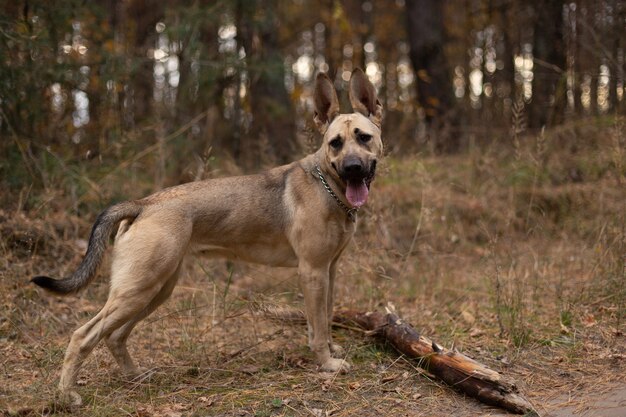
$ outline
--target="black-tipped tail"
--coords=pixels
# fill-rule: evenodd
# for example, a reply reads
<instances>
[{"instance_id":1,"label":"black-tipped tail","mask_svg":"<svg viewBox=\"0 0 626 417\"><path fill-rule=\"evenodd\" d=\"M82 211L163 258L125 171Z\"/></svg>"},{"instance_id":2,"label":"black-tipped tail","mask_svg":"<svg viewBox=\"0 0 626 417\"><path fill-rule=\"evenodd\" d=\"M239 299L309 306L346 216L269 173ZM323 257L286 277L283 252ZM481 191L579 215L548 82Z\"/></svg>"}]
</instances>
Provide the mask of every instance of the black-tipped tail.
<instances>
[{"instance_id":1,"label":"black-tipped tail","mask_svg":"<svg viewBox=\"0 0 626 417\"><path fill-rule=\"evenodd\" d=\"M56 294L63 295L69 294L77 291L77 288L72 284L71 280L65 279L55 279L50 277L44 276L36 276L31 279L31 282L47 290Z\"/></svg>"},{"instance_id":2,"label":"black-tipped tail","mask_svg":"<svg viewBox=\"0 0 626 417\"><path fill-rule=\"evenodd\" d=\"M131 201L117 204L106 209L99 215L92 229L86 254L75 272L69 277L57 280L46 276L40 276L34 277L31 281L37 285L52 292L59 294L69 294L77 291L87 286L94 277L103 257L109 238L119 223L124 219L135 219L141 212L143 207L135 202Z\"/></svg>"}]
</instances>

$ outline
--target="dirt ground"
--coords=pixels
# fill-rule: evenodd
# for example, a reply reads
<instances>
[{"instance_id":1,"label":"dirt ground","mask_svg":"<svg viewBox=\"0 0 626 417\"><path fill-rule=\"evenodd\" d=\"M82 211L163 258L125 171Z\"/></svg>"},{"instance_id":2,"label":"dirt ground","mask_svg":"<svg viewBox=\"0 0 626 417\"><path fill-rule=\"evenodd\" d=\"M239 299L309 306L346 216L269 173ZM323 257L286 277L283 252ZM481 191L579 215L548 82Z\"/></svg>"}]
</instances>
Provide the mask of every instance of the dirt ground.
<instances>
[{"instance_id":1,"label":"dirt ground","mask_svg":"<svg viewBox=\"0 0 626 417\"><path fill-rule=\"evenodd\" d=\"M624 230L626 190L609 168L581 183L566 180L571 163L592 172L590 157L560 156L540 170L530 169L519 161L496 163L500 158L487 152L472 157L388 158L372 188L372 196L359 221L359 230L340 266L337 307L370 312L392 302L405 320L440 344L455 349L516 380L521 392L542 416L626 416L626 376ZM97 210L78 217L51 198L31 207L9 207L0 212L1 251L0 278L0 415L197 416L492 416L507 414L478 402L441 383L384 344L356 330L340 327L334 333L354 368L349 374L320 374L305 344L305 331L301 326L267 321L253 309L260 299L291 307L303 307L295 271L191 258L170 301L136 328L129 342L131 354L148 371L135 381L120 376L105 346L98 346L79 374L79 391L85 403L79 410L59 408L53 398L64 351L72 331L92 317L105 302L107 291L107 266L85 292L64 298L49 295L29 284L29 277L43 273L64 277L74 269L84 252L89 229ZM611 158L598 153L594 167Z\"/></svg>"},{"instance_id":2,"label":"dirt ground","mask_svg":"<svg viewBox=\"0 0 626 417\"><path fill-rule=\"evenodd\" d=\"M563 417L575 415L582 417L621 417L626 416L626 385L622 384L614 388L605 389L604 392L583 392L571 393L567 396L563 396L555 400L552 405L556 407L555 411L550 412L548 416L557 417ZM586 398L586 401L581 401L576 398Z\"/></svg>"}]
</instances>

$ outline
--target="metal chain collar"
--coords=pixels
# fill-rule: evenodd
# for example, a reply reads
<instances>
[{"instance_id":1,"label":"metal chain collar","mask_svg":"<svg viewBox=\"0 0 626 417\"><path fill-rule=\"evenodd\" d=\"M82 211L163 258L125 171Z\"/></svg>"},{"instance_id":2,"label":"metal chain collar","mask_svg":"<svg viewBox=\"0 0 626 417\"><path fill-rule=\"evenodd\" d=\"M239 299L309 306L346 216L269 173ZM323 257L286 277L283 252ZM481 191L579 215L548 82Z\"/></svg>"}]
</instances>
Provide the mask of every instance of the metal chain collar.
<instances>
[{"instance_id":1,"label":"metal chain collar","mask_svg":"<svg viewBox=\"0 0 626 417\"><path fill-rule=\"evenodd\" d=\"M356 222L356 216L359 208L351 208L344 204L334 192L324 177L318 165L316 165L315 168L317 174L322 184L326 190L334 199L341 208L345 211L347 216L352 222Z\"/></svg>"}]
</instances>

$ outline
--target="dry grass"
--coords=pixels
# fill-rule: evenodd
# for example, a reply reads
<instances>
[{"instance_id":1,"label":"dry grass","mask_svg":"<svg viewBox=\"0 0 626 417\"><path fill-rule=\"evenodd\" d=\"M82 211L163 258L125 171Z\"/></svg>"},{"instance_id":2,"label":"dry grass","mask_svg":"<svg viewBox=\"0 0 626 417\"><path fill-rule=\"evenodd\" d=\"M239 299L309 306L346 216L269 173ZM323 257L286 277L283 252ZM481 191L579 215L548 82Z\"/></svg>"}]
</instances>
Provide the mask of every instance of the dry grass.
<instances>
[{"instance_id":1,"label":"dry grass","mask_svg":"<svg viewBox=\"0 0 626 417\"><path fill-rule=\"evenodd\" d=\"M342 307L371 311L392 300L401 315L439 343L456 348L495 369L513 376L541 414L560 405L563 393L579 402L588 394L624 382L626 274L624 270L626 208L624 132L618 124L568 126L540 137L521 137L515 151L504 145L456 156L388 158L374 186L371 201L361 219L356 239L340 266L337 301ZM79 389L87 405L73 415L148 416L210 415L245 416L494 415L500 413L433 381L410 362L358 332L338 328L334 335L344 346L355 370L347 375L319 374L305 345L304 328L276 324L255 316L252 307L254 294L261 294L282 305L302 306L295 271L190 258L185 273L171 300L137 328L130 342L131 353L149 372L136 381L122 379L105 347L98 347L81 372ZM54 409L52 400L64 351L71 332L102 306L107 294L106 267L95 284L78 296L58 299L29 286L27 278L42 271L58 276L69 273L81 256L95 208L87 217L69 216L65 207L78 207L71 197L53 188L26 205L27 191L17 204L0 212L1 250L0 276L0 411L10 415L66 414L68 410ZM124 187L142 191L147 185L130 181ZM103 195L115 195L116 189L103 187Z\"/></svg>"}]
</instances>

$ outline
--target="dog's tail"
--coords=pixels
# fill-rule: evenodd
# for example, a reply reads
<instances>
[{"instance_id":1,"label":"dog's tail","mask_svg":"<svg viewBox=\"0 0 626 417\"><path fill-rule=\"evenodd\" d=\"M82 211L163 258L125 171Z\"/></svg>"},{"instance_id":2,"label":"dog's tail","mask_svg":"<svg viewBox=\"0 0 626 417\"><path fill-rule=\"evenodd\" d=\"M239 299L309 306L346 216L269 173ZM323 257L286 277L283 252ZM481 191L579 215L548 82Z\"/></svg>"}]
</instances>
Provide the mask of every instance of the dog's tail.
<instances>
[{"instance_id":1,"label":"dog's tail","mask_svg":"<svg viewBox=\"0 0 626 417\"><path fill-rule=\"evenodd\" d=\"M142 212L142 207L138 202L128 201L111 206L102 212L98 217L91 231L86 254L78 268L71 276L61 279L56 279L45 276L36 276L30 281L45 289L54 293L63 295L73 293L87 286L95 276L98 268L101 263L108 241L112 233L120 222L125 219L134 219Z\"/></svg>"}]
</instances>

